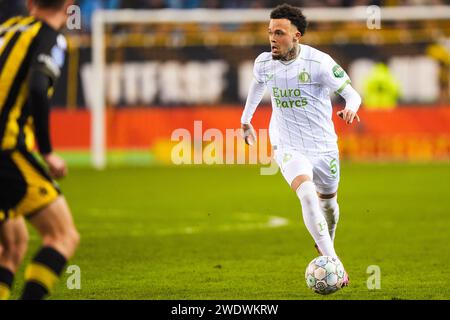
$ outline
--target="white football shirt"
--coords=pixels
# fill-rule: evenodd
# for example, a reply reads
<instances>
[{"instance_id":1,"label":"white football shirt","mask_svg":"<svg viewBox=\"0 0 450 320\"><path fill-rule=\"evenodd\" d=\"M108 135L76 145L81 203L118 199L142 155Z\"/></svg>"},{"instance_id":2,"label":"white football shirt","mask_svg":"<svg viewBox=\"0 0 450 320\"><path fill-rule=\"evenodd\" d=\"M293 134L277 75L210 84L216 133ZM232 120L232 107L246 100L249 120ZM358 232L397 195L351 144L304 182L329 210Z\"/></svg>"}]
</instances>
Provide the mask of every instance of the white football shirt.
<instances>
[{"instance_id":1,"label":"white football shirt","mask_svg":"<svg viewBox=\"0 0 450 320\"><path fill-rule=\"evenodd\" d=\"M300 51L297 59L286 62L272 59L272 54L268 52L261 53L255 61L254 68L254 76L257 88L263 86L270 91L273 111L270 123L269 132L272 145L278 148L293 148L305 154L313 155L330 153L338 151L337 138L332 120L332 107L330 97L330 92L341 93L347 85L351 83L347 74L329 55L307 45L300 44ZM242 123L249 123L254 112L261 99L262 95L255 101L249 98L242 119Z\"/></svg>"}]
</instances>

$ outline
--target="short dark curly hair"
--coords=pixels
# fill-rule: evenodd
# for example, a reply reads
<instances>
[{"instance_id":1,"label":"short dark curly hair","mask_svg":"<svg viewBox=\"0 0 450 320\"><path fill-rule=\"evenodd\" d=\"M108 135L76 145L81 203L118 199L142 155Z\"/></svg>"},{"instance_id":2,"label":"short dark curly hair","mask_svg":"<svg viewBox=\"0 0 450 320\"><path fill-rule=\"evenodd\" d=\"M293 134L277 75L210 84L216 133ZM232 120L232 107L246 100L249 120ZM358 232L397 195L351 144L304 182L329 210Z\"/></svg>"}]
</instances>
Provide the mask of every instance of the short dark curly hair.
<instances>
[{"instance_id":1,"label":"short dark curly hair","mask_svg":"<svg viewBox=\"0 0 450 320\"><path fill-rule=\"evenodd\" d=\"M305 33L308 25L306 18L302 13L301 9L297 8L288 4L283 4L278 6L271 12L270 17L272 19L287 19L294 25L295 25L302 35L302 37Z\"/></svg>"}]
</instances>

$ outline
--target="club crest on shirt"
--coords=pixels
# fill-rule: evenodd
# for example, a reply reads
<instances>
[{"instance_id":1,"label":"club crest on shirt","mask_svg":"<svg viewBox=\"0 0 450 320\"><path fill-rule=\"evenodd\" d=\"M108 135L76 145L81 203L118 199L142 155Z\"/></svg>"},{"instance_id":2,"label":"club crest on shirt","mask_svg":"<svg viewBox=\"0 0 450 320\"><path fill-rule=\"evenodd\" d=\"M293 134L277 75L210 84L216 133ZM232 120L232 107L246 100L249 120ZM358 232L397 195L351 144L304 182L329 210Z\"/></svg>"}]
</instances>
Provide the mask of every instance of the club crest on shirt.
<instances>
[{"instance_id":1,"label":"club crest on shirt","mask_svg":"<svg viewBox=\"0 0 450 320\"><path fill-rule=\"evenodd\" d=\"M311 77L309 73L305 71L304 71L300 73L298 77L299 81L303 83L306 83L311 81Z\"/></svg>"}]
</instances>

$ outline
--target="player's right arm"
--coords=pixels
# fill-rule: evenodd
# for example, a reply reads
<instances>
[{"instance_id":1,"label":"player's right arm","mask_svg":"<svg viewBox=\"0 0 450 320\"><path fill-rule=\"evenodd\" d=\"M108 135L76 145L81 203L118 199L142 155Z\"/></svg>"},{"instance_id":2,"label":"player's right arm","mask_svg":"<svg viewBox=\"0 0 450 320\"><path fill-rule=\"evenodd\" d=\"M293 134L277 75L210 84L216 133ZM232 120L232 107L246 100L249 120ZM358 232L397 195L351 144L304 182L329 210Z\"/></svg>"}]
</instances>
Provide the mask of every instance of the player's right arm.
<instances>
[{"instance_id":1,"label":"player's right arm","mask_svg":"<svg viewBox=\"0 0 450 320\"><path fill-rule=\"evenodd\" d=\"M243 131L245 142L251 146L256 140L256 134L251 124L251 120L257 108L263 97L265 92L266 86L260 71L260 67L261 63L259 61L262 55L260 55L255 61L253 72L253 78L249 90L245 106L241 119L241 128Z\"/></svg>"},{"instance_id":2,"label":"player's right arm","mask_svg":"<svg viewBox=\"0 0 450 320\"><path fill-rule=\"evenodd\" d=\"M67 166L63 159L53 152L50 136L50 127L49 123L50 109L50 99L49 90L53 90L60 75L64 63L66 46L65 39L61 36L52 37L47 34L43 34L36 53L34 62L31 68L29 79L30 109L34 121L35 133L40 153L48 166L51 174L55 178L63 178L67 173Z\"/></svg>"}]
</instances>

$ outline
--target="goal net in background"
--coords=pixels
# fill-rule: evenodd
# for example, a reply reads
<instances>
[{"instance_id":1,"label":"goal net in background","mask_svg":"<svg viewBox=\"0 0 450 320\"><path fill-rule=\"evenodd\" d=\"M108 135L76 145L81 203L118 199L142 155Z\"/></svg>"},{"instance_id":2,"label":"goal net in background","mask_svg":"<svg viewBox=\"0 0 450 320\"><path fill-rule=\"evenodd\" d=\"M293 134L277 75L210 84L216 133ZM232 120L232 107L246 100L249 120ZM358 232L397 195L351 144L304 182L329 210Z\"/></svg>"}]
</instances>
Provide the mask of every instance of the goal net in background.
<instances>
[{"instance_id":1,"label":"goal net in background","mask_svg":"<svg viewBox=\"0 0 450 320\"><path fill-rule=\"evenodd\" d=\"M134 163L169 163L173 146L172 133L177 129L186 129L197 140L208 127L223 131L238 128L241 113L251 79L254 59L262 52L269 50L267 30L270 10L221 10L195 9L191 10L124 10L95 12L92 25L92 33L70 35L71 50L67 83L66 101L72 100L68 109L57 112L56 131L61 130L56 146L65 149L91 149L92 164L97 168L103 168L112 160ZM354 159L384 159L417 160L449 159L450 154L450 105L448 99L449 87L448 83L450 59L450 6L384 8L370 7L336 8L308 8L303 11L310 23L302 42L329 53L349 74L355 87L368 102L362 113L363 122L360 126L349 128L336 123L343 157ZM267 128L270 115L270 100L267 94L255 118L256 127ZM395 106L385 104L373 98L377 90L395 101ZM385 73L376 69L381 63L386 65ZM343 102L338 97L333 97L336 106ZM79 74L69 71L79 67ZM199 129L196 120L203 121ZM196 135L196 129L201 131L200 136ZM377 76L383 79L377 83Z\"/></svg>"}]
</instances>

